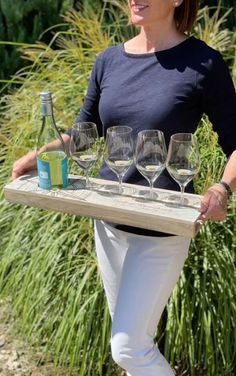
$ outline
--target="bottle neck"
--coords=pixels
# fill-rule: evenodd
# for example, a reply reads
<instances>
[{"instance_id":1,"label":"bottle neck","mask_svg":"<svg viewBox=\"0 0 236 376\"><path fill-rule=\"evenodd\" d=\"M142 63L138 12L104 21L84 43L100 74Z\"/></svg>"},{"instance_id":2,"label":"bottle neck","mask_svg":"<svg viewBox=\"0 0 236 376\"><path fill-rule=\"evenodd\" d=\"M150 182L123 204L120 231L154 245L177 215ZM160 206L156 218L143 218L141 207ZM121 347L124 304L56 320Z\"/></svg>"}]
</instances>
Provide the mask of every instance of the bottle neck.
<instances>
[{"instance_id":1,"label":"bottle neck","mask_svg":"<svg viewBox=\"0 0 236 376\"><path fill-rule=\"evenodd\" d=\"M45 116L52 116L53 118L53 110L52 103L50 102L43 102L41 106L42 110L42 115Z\"/></svg>"}]
</instances>

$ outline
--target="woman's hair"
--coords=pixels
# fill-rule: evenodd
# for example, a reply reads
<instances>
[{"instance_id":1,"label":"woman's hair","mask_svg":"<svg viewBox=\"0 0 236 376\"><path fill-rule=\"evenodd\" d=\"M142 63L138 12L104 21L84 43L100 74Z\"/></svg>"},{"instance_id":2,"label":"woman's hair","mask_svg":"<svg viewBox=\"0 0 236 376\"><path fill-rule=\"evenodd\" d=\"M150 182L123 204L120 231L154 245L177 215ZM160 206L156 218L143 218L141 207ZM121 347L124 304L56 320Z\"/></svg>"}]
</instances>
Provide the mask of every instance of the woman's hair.
<instances>
[{"instance_id":1,"label":"woman's hair","mask_svg":"<svg viewBox=\"0 0 236 376\"><path fill-rule=\"evenodd\" d=\"M199 0L183 0L183 2L177 7L176 7L174 16L176 22L177 28L180 32L184 32L189 31L191 30L195 21L197 17L198 8L199 4Z\"/></svg>"}]
</instances>

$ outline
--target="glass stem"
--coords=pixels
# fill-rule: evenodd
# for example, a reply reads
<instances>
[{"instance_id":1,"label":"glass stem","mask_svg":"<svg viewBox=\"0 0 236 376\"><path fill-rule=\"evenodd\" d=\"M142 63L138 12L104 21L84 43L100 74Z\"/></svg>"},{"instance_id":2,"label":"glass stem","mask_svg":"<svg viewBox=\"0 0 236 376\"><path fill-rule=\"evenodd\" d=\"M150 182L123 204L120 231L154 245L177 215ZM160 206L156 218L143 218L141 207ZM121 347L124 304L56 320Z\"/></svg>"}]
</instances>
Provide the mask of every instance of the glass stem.
<instances>
[{"instance_id":1,"label":"glass stem","mask_svg":"<svg viewBox=\"0 0 236 376\"><path fill-rule=\"evenodd\" d=\"M183 205L184 203L184 196L185 186L184 185L180 185L181 193L180 200L180 204Z\"/></svg>"},{"instance_id":2,"label":"glass stem","mask_svg":"<svg viewBox=\"0 0 236 376\"><path fill-rule=\"evenodd\" d=\"M154 183L153 180L149 180L150 190L150 199L153 199L154 197L153 187Z\"/></svg>"},{"instance_id":3,"label":"glass stem","mask_svg":"<svg viewBox=\"0 0 236 376\"><path fill-rule=\"evenodd\" d=\"M122 194L123 188L122 189L122 184L123 176L122 175L118 175L119 184L118 189L118 193L121 194Z\"/></svg>"},{"instance_id":4,"label":"glass stem","mask_svg":"<svg viewBox=\"0 0 236 376\"><path fill-rule=\"evenodd\" d=\"M86 172L86 189L89 189L90 187L89 175L89 171L87 169Z\"/></svg>"}]
</instances>

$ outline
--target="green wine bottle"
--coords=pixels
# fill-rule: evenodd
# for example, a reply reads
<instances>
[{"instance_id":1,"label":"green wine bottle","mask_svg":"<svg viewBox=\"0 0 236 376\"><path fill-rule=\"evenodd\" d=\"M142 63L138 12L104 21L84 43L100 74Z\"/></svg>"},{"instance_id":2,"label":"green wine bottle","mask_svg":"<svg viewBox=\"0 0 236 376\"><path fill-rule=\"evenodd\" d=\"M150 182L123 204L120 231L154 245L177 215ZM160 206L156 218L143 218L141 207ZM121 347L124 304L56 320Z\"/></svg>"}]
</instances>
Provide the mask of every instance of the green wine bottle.
<instances>
[{"instance_id":1,"label":"green wine bottle","mask_svg":"<svg viewBox=\"0 0 236 376\"><path fill-rule=\"evenodd\" d=\"M48 190L52 189L53 190L67 187L68 183L68 160L63 140L56 125L53 113L52 97L50 92L43 92L41 95L42 117L42 124L37 143L37 165L39 181L39 187Z\"/></svg>"}]
</instances>

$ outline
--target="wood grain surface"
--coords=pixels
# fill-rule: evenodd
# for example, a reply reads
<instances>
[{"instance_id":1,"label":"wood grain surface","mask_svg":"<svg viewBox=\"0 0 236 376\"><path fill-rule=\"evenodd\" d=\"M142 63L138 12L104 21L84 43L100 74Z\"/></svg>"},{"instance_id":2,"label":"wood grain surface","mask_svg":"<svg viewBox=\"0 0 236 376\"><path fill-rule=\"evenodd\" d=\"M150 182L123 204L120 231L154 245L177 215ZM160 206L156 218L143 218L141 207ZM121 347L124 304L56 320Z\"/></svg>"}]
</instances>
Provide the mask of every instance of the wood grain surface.
<instances>
[{"instance_id":1,"label":"wood grain surface","mask_svg":"<svg viewBox=\"0 0 236 376\"><path fill-rule=\"evenodd\" d=\"M54 191L43 190L38 187L38 178L35 172L8 183L4 189L6 199L10 202L35 207L81 216L86 216L111 222L143 228L190 237L194 237L197 233L200 227L200 223L198 221L201 196L193 194L185 194L185 200L184 205L180 206L175 200L179 200L179 192L160 189L154 189L155 199L150 201L148 187L128 184L124 184L124 190L122 195L118 195L118 182L90 178L91 184L91 189L85 189L85 179L80 176L69 176L70 185L65 189Z\"/></svg>"}]
</instances>

